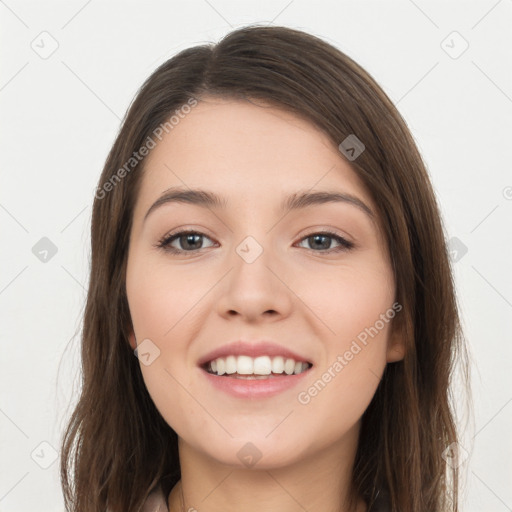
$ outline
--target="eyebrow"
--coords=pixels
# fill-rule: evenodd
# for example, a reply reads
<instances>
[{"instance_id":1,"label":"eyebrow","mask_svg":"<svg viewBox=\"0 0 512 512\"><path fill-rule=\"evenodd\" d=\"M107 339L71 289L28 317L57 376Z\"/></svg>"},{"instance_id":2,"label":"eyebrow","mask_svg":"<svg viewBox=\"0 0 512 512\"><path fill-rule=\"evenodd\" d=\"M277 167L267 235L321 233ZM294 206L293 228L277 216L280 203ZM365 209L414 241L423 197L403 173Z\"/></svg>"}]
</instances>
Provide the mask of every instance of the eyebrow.
<instances>
[{"instance_id":1,"label":"eyebrow","mask_svg":"<svg viewBox=\"0 0 512 512\"><path fill-rule=\"evenodd\" d=\"M299 191L287 197L281 204L280 208L282 212L287 212L304 208L315 205L319 205L329 203L345 203L356 207L369 216L372 221L375 221L373 211L359 198L351 194L334 191L321 191L315 192L303 191ZM144 221L155 210L162 205L172 203L186 203L210 209L225 209L228 203L227 200L210 191L198 189L186 189L177 187L168 189L154 202L145 214Z\"/></svg>"}]
</instances>

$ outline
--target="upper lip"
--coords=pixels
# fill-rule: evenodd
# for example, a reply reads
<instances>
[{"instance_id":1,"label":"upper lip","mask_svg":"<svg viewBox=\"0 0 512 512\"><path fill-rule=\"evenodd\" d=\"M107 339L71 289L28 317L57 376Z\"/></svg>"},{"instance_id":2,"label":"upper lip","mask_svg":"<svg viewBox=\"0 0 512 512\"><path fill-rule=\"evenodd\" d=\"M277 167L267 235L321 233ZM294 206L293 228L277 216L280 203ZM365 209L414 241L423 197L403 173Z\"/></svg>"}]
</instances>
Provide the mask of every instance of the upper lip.
<instances>
[{"instance_id":1,"label":"upper lip","mask_svg":"<svg viewBox=\"0 0 512 512\"><path fill-rule=\"evenodd\" d=\"M221 357L225 357L231 355L246 355L254 358L260 356L266 355L271 357L280 356L293 359L297 362L310 362L307 358L285 347L270 341L265 341L247 342L239 340L220 347L209 352L199 359L198 365L201 366L211 361Z\"/></svg>"}]
</instances>

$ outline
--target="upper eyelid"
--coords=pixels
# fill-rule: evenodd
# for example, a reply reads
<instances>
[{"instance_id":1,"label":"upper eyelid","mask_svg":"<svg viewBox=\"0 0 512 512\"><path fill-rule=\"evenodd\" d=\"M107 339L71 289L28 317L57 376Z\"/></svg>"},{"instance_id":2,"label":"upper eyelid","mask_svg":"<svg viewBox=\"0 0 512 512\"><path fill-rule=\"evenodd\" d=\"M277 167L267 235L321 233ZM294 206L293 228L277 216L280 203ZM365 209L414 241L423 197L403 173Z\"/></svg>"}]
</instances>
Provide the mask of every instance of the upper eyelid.
<instances>
[{"instance_id":1,"label":"upper eyelid","mask_svg":"<svg viewBox=\"0 0 512 512\"><path fill-rule=\"evenodd\" d=\"M169 232L162 236L159 240L164 240L172 238L178 235L189 234L196 234L212 239L213 237L204 232L199 229L187 228L178 228L178 230ZM302 238L316 234L321 234L323 233L331 235L335 235L350 241L348 237L342 233L338 233L334 228L321 228L316 228L312 231L301 235L301 239Z\"/></svg>"},{"instance_id":2,"label":"upper eyelid","mask_svg":"<svg viewBox=\"0 0 512 512\"><path fill-rule=\"evenodd\" d=\"M214 244L216 243L212 237L198 229L187 228L183 228L167 234L162 237L156 245L161 246L169 245L172 239L173 242L180 237L189 234L195 234L210 239ZM345 242L353 247L356 247L356 243L346 236L337 232L337 231L332 228L317 228L312 231L301 235L298 242L301 242L308 237L318 234L328 236L334 238L338 237ZM195 251L185 251L181 249L176 249L177 251L184 252L197 252ZM196 250L199 251L207 248L202 248Z\"/></svg>"}]
</instances>

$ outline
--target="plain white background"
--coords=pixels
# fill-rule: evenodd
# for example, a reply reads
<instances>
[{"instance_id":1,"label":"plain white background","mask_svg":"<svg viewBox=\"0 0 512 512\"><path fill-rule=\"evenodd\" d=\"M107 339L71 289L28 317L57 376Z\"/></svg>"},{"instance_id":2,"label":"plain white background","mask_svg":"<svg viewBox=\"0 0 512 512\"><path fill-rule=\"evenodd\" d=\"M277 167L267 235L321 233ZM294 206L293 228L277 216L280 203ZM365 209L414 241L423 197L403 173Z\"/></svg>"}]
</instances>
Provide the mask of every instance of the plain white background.
<instances>
[{"instance_id":1,"label":"plain white background","mask_svg":"<svg viewBox=\"0 0 512 512\"><path fill-rule=\"evenodd\" d=\"M510 375L512 312L511 250L512 246L512 141L512 1L346 1L264 0L237 2L232 0L152 1L146 2L85 0L39 2L0 0L2 64L0 73L1 147L0 231L1 235L0 296L2 356L0 360L0 512L63 511L57 453L64 424L77 397L79 382L79 332L88 279L91 204L99 175L122 118L139 86L157 66L185 47L217 41L232 29L251 23L270 23L301 29L325 39L357 61L377 80L405 117L430 171L452 247L457 288L472 358L475 407L474 427L466 429L464 445L472 452L463 465L467 474L462 511L504 512L512 509L512 380ZM37 245L46 236L58 251L41 260Z\"/></svg>"}]
</instances>

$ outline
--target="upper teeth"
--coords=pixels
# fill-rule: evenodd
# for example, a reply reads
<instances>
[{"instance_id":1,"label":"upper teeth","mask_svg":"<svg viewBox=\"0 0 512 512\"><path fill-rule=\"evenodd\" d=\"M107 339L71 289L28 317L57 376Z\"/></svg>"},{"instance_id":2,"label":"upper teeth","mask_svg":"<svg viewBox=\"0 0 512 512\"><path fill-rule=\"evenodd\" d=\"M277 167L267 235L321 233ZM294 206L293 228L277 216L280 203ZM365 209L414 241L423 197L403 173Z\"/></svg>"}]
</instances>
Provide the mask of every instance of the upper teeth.
<instances>
[{"instance_id":1,"label":"upper teeth","mask_svg":"<svg viewBox=\"0 0 512 512\"><path fill-rule=\"evenodd\" d=\"M294 374L299 374L309 368L309 364L305 362L296 362L294 359L277 356L272 358L268 356L253 357L242 355L237 356L231 355L224 358L222 357L211 361L209 365L209 369L218 375L238 373L244 375L268 375L271 373L279 374L284 372L289 375Z\"/></svg>"}]
</instances>

